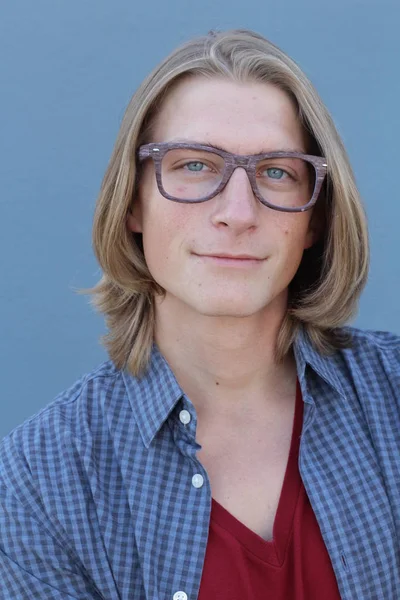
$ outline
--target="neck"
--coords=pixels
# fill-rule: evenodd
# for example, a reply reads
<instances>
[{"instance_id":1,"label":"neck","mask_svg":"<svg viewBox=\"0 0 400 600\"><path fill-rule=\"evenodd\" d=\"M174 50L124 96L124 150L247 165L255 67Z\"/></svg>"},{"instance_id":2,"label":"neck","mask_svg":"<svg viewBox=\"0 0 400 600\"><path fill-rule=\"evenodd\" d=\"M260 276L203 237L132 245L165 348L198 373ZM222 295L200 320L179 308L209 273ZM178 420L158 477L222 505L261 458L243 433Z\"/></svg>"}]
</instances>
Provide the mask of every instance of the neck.
<instances>
[{"instance_id":1,"label":"neck","mask_svg":"<svg viewBox=\"0 0 400 600\"><path fill-rule=\"evenodd\" d=\"M295 386L296 370L294 359L291 354L281 363L276 363L275 352L279 330L285 311L267 310L252 316L240 318L232 317L214 317L199 315L186 306L176 310L175 301L167 297L156 303L156 318L155 341L171 367L181 387L193 403L198 412L206 412L210 409L222 412L236 410L240 411L251 402L255 406L264 406L268 398L275 398L281 393L291 393Z\"/></svg>"}]
</instances>

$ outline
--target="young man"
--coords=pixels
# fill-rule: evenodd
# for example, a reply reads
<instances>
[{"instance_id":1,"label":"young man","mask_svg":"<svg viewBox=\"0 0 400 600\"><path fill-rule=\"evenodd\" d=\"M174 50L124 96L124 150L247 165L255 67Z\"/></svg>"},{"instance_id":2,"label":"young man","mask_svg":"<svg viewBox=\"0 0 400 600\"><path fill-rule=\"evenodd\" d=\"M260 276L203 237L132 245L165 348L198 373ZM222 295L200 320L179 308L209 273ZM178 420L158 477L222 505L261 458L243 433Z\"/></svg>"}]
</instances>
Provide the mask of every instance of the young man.
<instances>
[{"instance_id":1,"label":"young man","mask_svg":"<svg viewBox=\"0 0 400 600\"><path fill-rule=\"evenodd\" d=\"M248 31L231 31L194 40L174 52L141 85L128 107L100 194L94 222L94 247L105 276L93 292L110 328L106 342L111 358L2 440L0 459L0 589L4 598L172 600L300 599L395 600L400 586L399 339L391 334L359 331L343 327L353 312L367 275L368 249L365 219L346 154L329 115L308 80L293 61L263 38Z\"/></svg>"}]
</instances>

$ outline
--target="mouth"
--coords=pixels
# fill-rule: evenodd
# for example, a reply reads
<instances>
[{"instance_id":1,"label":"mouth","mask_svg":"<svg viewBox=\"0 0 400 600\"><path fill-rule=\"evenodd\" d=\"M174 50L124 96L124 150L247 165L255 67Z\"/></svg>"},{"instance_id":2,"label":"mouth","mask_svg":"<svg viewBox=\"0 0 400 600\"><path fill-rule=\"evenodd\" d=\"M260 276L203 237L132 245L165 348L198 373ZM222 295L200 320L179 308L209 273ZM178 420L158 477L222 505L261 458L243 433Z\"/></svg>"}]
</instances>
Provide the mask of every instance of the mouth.
<instances>
[{"instance_id":1,"label":"mouth","mask_svg":"<svg viewBox=\"0 0 400 600\"><path fill-rule=\"evenodd\" d=\"M257 266L264 262L266 259L261 258L251 255L244 254L236 255L221 253L217 253L215 254L195 254L195 256L199 257L202 261L213 264L222 266L226 266L245 267Z\"/></svg>"}]
</instances>

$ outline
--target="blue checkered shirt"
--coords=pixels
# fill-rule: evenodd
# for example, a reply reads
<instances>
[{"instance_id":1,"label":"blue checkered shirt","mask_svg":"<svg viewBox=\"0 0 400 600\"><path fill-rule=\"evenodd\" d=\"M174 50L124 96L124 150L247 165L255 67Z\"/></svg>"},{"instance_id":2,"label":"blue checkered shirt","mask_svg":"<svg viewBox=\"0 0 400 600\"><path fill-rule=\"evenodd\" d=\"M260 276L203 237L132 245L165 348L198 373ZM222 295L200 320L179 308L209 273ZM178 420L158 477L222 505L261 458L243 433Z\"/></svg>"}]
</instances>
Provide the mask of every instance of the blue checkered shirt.
<instances>
[{"instance_id":1,"label":"blue checkered shirt","mask_svg":"<svg viewBox=\"0 0 400 600\"><path fill-rule=\"evenodd\" d=\"M107 361L5 437L0 447L0 599L5 600L60 599L149 600L197 599L207 542L212 494L207 473L196 457L196 413L160 352L154 346L147 374L138 380ZM300 472L334 568L342 600L398 600L400 596L400 338L386 333L353 330L354 347L325 358L315 351L302 333L295 342L295 354L304 403L304 417L299 460Z\"/></svg>"}]
</instances>

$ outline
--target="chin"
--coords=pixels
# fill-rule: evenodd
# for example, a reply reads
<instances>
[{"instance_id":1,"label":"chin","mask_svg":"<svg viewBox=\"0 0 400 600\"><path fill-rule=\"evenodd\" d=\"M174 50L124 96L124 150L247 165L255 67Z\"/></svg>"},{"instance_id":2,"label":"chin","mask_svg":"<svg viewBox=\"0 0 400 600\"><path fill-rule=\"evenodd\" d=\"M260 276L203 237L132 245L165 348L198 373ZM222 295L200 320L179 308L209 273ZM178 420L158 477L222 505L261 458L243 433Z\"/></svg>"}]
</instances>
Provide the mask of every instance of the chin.
<instances>
[{"instance_id":1,"label":"chin","mask_svg":"<svg viewBox=\"0 0 400 600\"><path fill-rule=\"evenodd\" d=\"M196 311L204 316L214 317L239 318L249 317L262 311L266 304L264 303L260 304L252 302L249 302L249 298L238 300L226 298L215 300L208 298L202 302L196 301L192 306Z\"/></svg>"}]
</instances>

